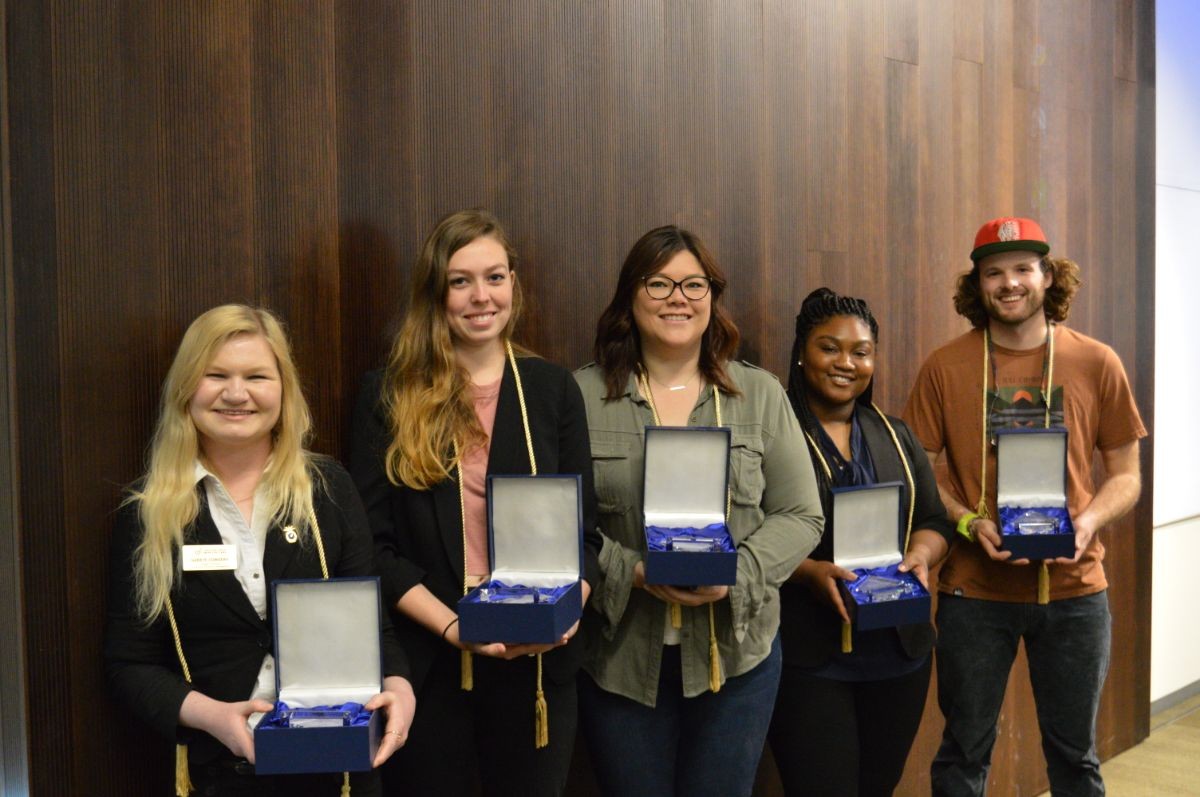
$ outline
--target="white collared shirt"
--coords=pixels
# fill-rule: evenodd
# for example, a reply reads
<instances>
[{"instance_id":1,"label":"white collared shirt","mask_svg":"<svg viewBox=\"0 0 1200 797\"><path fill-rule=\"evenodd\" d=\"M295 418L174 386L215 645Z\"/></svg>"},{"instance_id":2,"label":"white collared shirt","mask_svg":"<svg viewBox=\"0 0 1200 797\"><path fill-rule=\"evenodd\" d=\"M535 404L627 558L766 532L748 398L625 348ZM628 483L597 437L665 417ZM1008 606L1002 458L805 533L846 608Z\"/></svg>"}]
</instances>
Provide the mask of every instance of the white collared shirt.
<instances>
[{"instance_id":1,"label":"white collared shirt","mask_svg":"<svg viewBox=\"0 0 1200 797\"><path fill-rule=\"evenodd\" d=\"M237 550L237 565L233 573L260 619L266 619L268 605L267 585L263 564L266 538L270 519L260 510L263 491L261 484L255 493L251 520L248 524L228 491L218 478L197 461L194 470L196 482L204 484L209 512L224 544L235 546ZM264 657L253 691L248 699L261 699L274 703L276 696L274 658L269 652ZM252 730L261 718L262 713L254 713L247 720Z\"/></svg>"}]
</instances>

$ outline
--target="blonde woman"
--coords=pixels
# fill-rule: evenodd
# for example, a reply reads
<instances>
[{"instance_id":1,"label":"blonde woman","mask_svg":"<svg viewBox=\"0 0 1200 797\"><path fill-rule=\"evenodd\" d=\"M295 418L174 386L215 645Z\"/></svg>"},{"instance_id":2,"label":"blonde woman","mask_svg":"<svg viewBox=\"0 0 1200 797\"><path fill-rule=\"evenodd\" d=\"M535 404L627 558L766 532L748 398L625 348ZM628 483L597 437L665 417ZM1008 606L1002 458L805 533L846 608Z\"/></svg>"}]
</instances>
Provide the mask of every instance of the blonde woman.
<instances>
[{"instance_id":1,"label":"blonde woman","mask_svg":"<svg viewBox=\"0 0 1200 797\"><path fill-rule=\"evenodd\" d=\"M522 303L513 250L495 217L483 210L465 210L442 219L425 242L413 272L407 312L385 370L367 375L355 413L351 471L366 506L374 535L386 602L394 608L397 632L411 660L419 705L409 745L384 772L387 789L397 794L471 795L478 779L485 794L556 795L564 790L575 738L578 643L566 644L574 629L555 645L466 644L460 640L455 607L462 594L489 572L485 486L487 474L564 473L583 476L585 543L584 601L596 574L598 548L586 416L580 392L568 371L515 349L511 341Z\"/></svg>"},{"instance_id":2,"label":"blonde woman","mask_svg":"<svg viewBox=\"0 0 1200 797\"><path fill-rule=\"evenodd\" d=\"M344 468L303 448L311 421L284 331L269 311L227 304L202 313L187 329L164 383L148 469L118 513L112 541L109 611L105 658L109 680L118 699L157 731L185 746L193 786L202 794L336 794L341 775L255 777L252 723L273 705L275 684L268 585L275 579L370 575L373 571L371 540L361 504ZM415 707L404 655L388 627L384 634L384 689L365 706L387 711L386 730L374 765L378 766L405 742ZM224 545L229 554L220 569L194 570L185 554L192 545ZM374 772L352 778L354 795L379 793L378 779Z\"/></svg>"}]
</instances>

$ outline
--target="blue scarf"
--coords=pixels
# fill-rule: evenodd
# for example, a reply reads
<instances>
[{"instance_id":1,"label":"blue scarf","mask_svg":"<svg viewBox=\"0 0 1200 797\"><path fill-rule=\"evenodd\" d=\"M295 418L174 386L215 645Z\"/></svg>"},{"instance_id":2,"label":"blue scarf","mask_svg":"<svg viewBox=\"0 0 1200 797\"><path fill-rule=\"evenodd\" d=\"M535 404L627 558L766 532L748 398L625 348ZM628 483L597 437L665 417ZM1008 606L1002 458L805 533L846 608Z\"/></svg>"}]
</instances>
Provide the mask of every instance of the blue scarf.
<instances>
[{"instance_id":1,"label":"blue scarf","mask_svg":"<svg viewBox=\"0 0 1200 797\"><path fill-rule=\"evenodd\" d=\"M858 415L859 408L856 403L851 418L850 450L851 458L848 462L842 455L835 444L819 423L816 424L816 441L832 471L833 487L864 486L876 484L877 480L869 448L865 445Z\"/></svg>"}]
</instances>

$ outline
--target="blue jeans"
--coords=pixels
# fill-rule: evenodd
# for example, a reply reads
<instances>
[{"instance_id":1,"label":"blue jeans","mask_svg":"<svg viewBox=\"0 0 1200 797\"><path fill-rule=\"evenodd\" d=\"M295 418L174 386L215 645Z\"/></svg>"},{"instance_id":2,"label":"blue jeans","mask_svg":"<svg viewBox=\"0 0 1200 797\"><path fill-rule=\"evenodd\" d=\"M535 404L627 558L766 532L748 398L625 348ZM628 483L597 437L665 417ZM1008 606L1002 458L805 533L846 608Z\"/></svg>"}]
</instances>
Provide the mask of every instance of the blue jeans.
<instances>
[{"instance_id":1,"label":"blue jeans","mask_svg":"<svg viewBox=\"0 0 1200 797\"><path fill-rule=\"evenodd\" d=\"M719 692L683 698L679 646L669 646L663 650L657 706L653 708L602 690L588 674L579 673L580 719L601 791L611 797L637 796L736 797L751 793L779 685L782 657L777 636L767 658L749 672L727 679Z\"/></svg>"},{"instance_id":2,"label":"blue jeans","mask_svg":"<svg viewBox=\"0 0 1200 797\"><path fill-rule=\"evenodd\" d=\"M1095 726L1101 690L1109 667L1111 624L1106 592L1091 595L1056 601L1044 605L990 601L941 594L937 616L939 639L936 652L939 706L947 721L941 745L931 768L933 795L984 795L1001 706L1019 641L1024 638L1031 682L1051 790L1055 796L1105 794L1095 747Z\"/></svg>"}]
</instances>

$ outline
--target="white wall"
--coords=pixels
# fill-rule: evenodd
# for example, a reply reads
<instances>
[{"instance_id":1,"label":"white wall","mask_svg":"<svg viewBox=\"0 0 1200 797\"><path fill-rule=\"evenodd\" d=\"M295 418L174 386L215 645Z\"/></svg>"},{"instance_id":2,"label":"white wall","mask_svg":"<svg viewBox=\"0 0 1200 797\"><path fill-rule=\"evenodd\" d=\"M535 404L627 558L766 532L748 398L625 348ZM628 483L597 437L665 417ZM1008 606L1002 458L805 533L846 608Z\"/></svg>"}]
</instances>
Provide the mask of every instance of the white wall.
<instances>
[{"instance_id":1,"label":"white wall","mask_svg":"<svg viewBox=\"0 0 1200 797\"><path fill-rule=\"evenodd\" d=\"M1200 348L1196 341L1200 296L1200 45L1200 5L1193 0L1159 0L1156 9L1156 204L1156 322L1154 455L1154 537L1152 615L1151 701L1157 700L1200 682L1200 624L1195 618L1200 550L1200 467L1196 465L1200 447Z\"/></svg>"}]
</instances>

